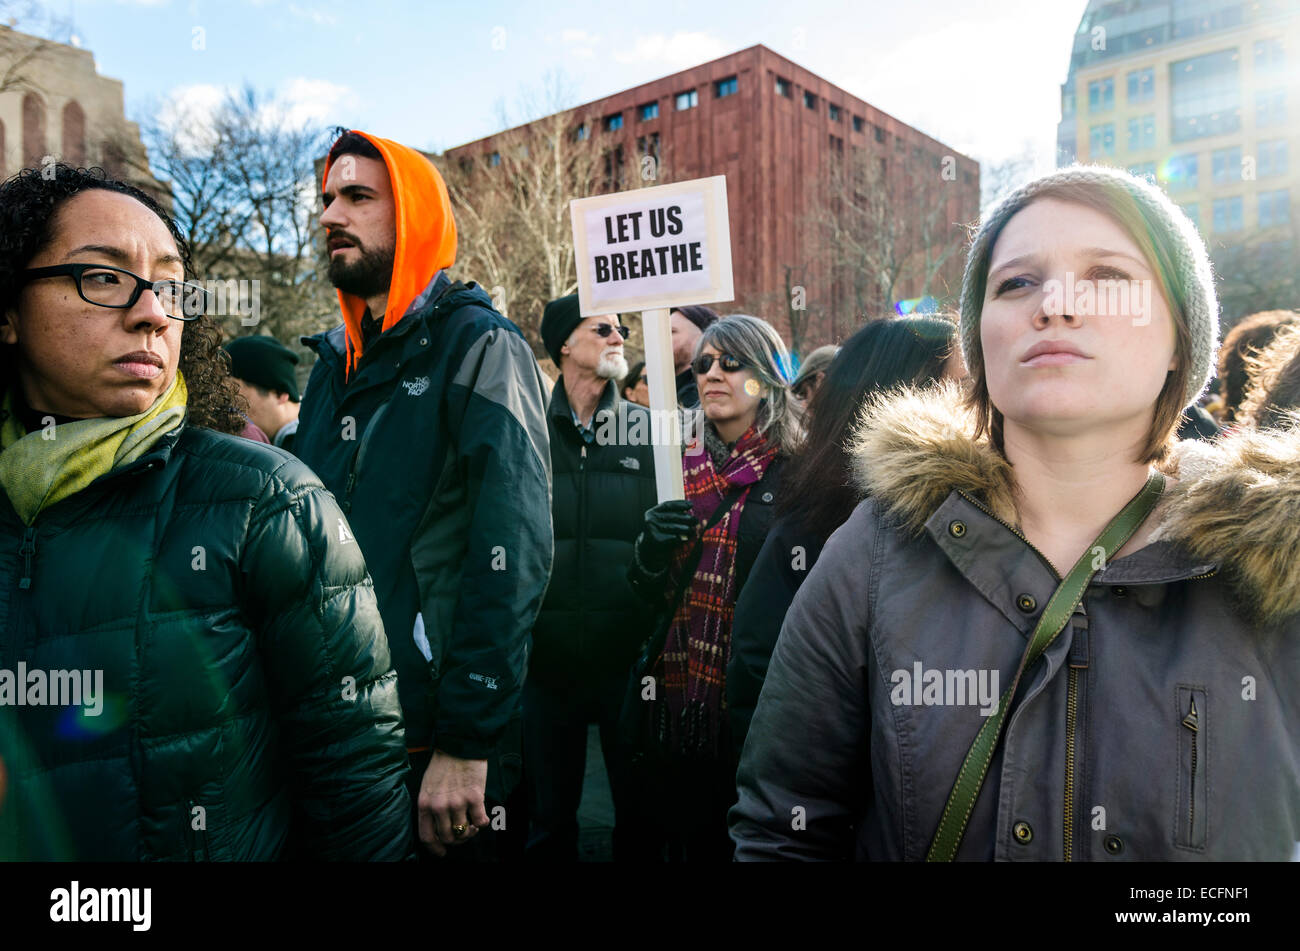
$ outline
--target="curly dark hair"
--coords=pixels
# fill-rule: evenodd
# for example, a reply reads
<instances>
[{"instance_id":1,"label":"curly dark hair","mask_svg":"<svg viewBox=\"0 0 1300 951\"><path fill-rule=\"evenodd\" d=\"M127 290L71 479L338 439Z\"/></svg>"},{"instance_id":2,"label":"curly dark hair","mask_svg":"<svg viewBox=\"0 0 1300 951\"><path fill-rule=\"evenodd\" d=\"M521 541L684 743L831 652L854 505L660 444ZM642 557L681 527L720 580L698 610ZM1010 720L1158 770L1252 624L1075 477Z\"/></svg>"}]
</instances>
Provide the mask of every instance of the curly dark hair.
<instances>
[{"instance_id":1,"label":"curly dark hair","mask_svg":"<svg viewBox=\"0 0 1300 951\"><path fill-rule=\"evenodd\" d=\"M96 188L124 194L140 202L163 221L175 241L187 279L194 276L191 250L174 220L156 200L134 186L108 177L102 168L84 169L60 163L40 169L27 168L0 184L0 321L8 310L17 307L22 273L31 261L52 239L57 209L67 199L83 191ZM246 424L239 410L241 401L238 389L229 372L229 362L220 347L220 330L209 315L187 322L182 335L179 369L184 376L188 394L187 424L227 433L240 433ZM16 380L16 349L11 345L0 346L0 379Z\"/></svg>"}]
</instances>

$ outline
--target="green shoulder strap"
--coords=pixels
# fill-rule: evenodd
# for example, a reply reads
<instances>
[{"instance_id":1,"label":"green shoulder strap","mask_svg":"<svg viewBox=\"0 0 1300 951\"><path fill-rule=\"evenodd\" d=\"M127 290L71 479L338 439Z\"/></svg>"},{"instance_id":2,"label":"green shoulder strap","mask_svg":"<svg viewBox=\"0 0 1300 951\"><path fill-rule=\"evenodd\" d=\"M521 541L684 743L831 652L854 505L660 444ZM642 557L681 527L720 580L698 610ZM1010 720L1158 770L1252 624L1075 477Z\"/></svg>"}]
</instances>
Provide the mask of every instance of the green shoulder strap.
<instances>
[{"instance_id":1,"label":"green shoulder strap","mask_svg":"<svg viewBox=\"0 0 1300 951\"><path fill-rule=\"evenodd\" d=\"M1103 548L1106 563L1128 541L1152 511L1164 488L1165 476L1153 470L1144 487L1105 528L1094 544L1076 563L1054 592L1040 616L1010 686L1003 692L996 712L987 718L968 751L949 796L927 856L927 861L954 861L967 825L1000 738L1003 725L1022 676L1061 632L1079 604L1095 571L1093 553L1097 547Z\"/></svg>"}]
</instances>

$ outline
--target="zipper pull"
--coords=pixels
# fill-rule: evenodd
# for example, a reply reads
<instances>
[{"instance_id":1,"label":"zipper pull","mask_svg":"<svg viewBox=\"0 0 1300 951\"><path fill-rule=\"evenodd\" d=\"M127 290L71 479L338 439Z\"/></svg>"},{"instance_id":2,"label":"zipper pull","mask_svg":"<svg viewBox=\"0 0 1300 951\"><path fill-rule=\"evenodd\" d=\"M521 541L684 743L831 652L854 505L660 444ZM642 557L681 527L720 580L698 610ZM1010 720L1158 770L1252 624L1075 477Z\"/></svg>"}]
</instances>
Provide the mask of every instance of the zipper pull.
<instances>
[{"instance_id":1,"label":"zipper pull","mask_svg":"<svg viewBox=\"0 0 1300 951\"><path fill-rule=\"evenodd\" d=\"M1190 709L1188 713L1182 720L1182 724L1193 732L1198 732L1199 720L1195 704L1194 697L1190 697Z\"/></svg>"},{"instance_id":2,"label":"zipper pull","mask_svg":"<svg viewBox=\"0 0 1300 951\"><path fill-rule=\"evenodd\" d=\"M345 514L349 514L351 509L351 497L356 481L356 472L354 468L349 474L345 490L345 497L342 502L341 508Z\"/></svg>"},{"instance_id":3,"label":"zipper pull","mask_svg":"<svg viewBox=\"0 0 1300 951\"><path fill-rule=\"evenodd\" d=\"M31 563L32 557L35 552L35 530L34 526L28 526L25 531L22 545L18 553L24 557L24 573L19 583L19 588L23 590L31 589Z\"/></svg>"}]
</instances>

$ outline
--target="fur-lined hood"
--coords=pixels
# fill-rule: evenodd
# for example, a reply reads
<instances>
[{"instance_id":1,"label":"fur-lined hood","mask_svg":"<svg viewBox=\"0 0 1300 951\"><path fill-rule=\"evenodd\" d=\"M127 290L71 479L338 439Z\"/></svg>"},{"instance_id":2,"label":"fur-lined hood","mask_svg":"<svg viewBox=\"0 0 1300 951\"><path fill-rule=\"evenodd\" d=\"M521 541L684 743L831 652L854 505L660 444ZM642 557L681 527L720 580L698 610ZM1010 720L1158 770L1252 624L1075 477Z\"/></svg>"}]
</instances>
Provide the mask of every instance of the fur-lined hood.
<instances>
[{"instance_id":1,"label":"fur-lined hood","mask_svg":"<svg viewBox=\"0 0 1300 951\"><path fill-rule=\"evenodd\" d=\"M1160 504L1160 523L1150 541L1172 540L1196 557L1220 564L1246 608L1263 624L1300 612L1300 427L1284 433L1243 431L1212 441L1181 441L1160 468L1177 479ZM857 485L915 533L955 489L977 498L1005 523L1019 526L1012 466L985 439L975 440L973 414L963 406L960 385L949 382L919 390L911 389L875 398L866 405L849 448Z\"/></svg>"}]
</instances>

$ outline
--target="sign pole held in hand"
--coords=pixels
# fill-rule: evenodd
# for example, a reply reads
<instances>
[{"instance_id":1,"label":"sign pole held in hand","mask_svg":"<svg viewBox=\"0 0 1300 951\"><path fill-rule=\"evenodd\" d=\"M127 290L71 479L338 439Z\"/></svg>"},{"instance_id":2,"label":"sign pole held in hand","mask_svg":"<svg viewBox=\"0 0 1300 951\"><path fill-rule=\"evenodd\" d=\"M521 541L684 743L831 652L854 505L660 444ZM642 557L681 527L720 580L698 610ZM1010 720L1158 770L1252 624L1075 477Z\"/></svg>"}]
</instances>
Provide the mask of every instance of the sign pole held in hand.
<instances>
[{"instance_id":1,"label":"sign pole held in hand","mask_svg":"<svg viewBox=\"0 0 1300 951\"><path fill-rule=\"evenodd\" d=\"M656 482L659 502L684 498L680 417L677 410L675 371L669 314L673 307L733 300L734 296L725 175L573 200L570 204L578 276L580 312L584 317L641 310L653 434Z\"/></svg>"},{"instance_id":2,"label":"sign pole held in hand","mask_svg":"<svg viewBox=\"0 0 1300 951\"><path fill-rule=\"evenodd\" d=\"M645 370L653 419L668 421L674 425L659 427L663 435L654 445L655 476L659 502L684 499L684 490L679 426L675 425L678 418L678 405L676 397L676 378L671 337L670 312L667 308L642 311L642 323L645 348Z\"/></svg>"}]
</instances>

